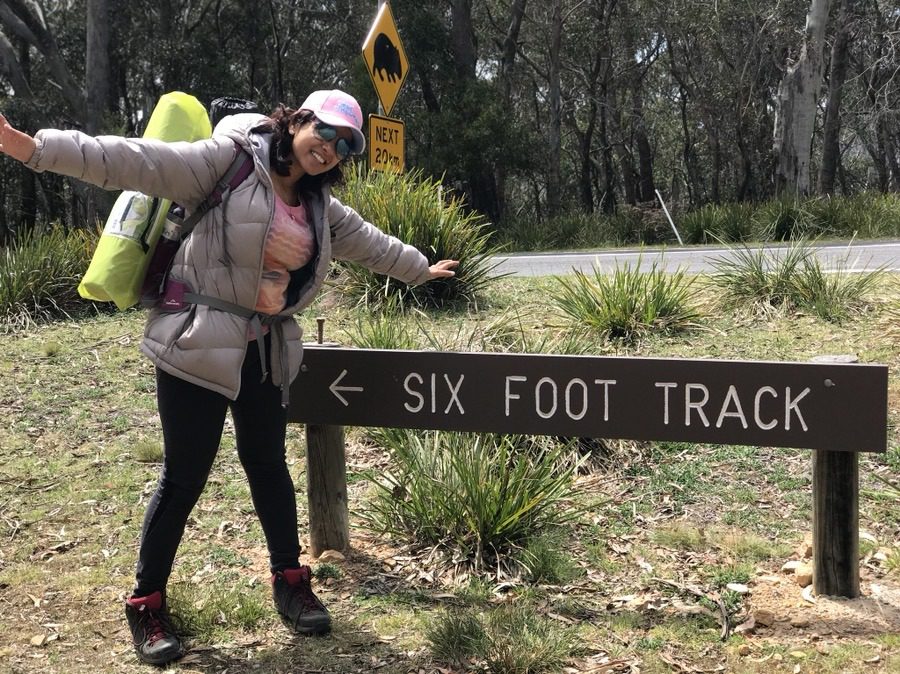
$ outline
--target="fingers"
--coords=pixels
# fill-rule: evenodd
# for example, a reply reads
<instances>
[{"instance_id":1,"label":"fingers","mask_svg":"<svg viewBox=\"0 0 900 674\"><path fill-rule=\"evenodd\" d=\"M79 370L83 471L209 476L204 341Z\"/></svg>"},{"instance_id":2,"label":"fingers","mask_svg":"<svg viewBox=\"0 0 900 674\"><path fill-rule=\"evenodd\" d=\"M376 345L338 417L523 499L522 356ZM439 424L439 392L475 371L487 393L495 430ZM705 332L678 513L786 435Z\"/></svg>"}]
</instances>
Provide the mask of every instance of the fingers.
<instances>
[{"instance_id":1,"label":"fingers","mask_svg":"<svg viewBox=\"0 0 900 674\"><path fill-rule=\"evenodd\" d=\"M2 114L0 114L0 152L8 155L13 158L26 163L32 156L36 148L36 143L33 137L14 128Z\"/></svg>"},{"instance_id":2,"label":"fingers","mask_svg":"<svg viewBox=\"0 0 900 674\"><path fill-rule=\"evenodd\" d=\"M429 269L432 279L443 278L450 278L455 276L455 272L453 271L458 265L458 261L452 260L442 260L429 267Z\"/></svg>"}]
</instances>

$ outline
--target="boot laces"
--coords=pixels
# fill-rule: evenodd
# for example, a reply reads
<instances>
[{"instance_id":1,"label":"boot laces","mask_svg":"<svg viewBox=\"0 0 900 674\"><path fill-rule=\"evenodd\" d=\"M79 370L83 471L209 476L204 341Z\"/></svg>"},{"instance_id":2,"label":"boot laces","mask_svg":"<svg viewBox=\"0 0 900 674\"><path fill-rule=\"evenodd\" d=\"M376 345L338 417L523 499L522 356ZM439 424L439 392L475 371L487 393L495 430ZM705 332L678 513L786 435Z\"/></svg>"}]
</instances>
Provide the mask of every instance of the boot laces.
<instances>
[{"instance_id":1,"label":"boot laces","mask_svg":"<svg viewBox=\"0 0 900 674\"><path fill-rule=\"evenodd\" d=\"M152 646L158 641L167 637L174 632L170 620L167 615L161 611L155 611L143 606L139 608L143 618L144 626L148 645Z\"/></svg>"},{"instance_id":2,"label":"boot laces","mask_svg":"<svg viewBox=\"0 0 900 674\"><path fill-rule=\"evenodd\" d=\"M309 579L305 578L301 578L298 582L290 586L290 590L292 597L299 601L302 608L303 613L322 610L322 606L312 590Z\"/></svg>"}]
</instances>

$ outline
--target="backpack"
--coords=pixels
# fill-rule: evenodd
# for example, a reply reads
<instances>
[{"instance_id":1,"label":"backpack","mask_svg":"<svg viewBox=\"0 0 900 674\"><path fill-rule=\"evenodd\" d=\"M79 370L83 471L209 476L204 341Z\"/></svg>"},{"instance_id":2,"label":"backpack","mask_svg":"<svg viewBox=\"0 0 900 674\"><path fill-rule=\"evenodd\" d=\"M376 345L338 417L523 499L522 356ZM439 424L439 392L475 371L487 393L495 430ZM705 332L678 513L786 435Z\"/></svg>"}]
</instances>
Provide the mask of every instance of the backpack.
<instances>
[{"instance_id":1,"label":"backpack","mask_svg":"<svg viewBox=\"0 0 900 674\"><path fill-rule=\"evenodd\" d=\"M239 185L252 171L253 159L240 149L232 165L197 210L182 222L179 239L175 241L161 237L167 220L179 217L179 208L169 200L152 197L133 191L124 191L117 199L108 217L89 266L78 287L79 296L90 300L116 303L117 309L124 310L140 302L143 307L153 306L160 298L171 262L181 243L206 212L220 203L225 193ZM210 137L213 131L210 117L197 98L182 92L171 92L161 96L150 117L143 137L168 141L195 141ZM249 101L225 97L214 100L211 109L217 119L235 112L249 111L257 106Z\"/></svg>"}]
</instances>

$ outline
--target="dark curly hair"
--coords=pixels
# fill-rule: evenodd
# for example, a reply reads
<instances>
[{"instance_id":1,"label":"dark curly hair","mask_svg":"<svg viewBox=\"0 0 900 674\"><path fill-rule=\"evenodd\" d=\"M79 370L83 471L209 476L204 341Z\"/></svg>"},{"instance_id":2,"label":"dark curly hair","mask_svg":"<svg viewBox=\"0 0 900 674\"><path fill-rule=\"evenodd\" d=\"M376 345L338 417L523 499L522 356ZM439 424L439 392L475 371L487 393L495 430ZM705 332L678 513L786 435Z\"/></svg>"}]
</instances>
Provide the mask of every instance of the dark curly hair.
<instances>
[{"instance_id":1,"label":"dark curly hair","mask_svg":"<svg viewBox=\"0 0 900 674\"><path fill-rule=\"evenodd\" d=\"M283 176L289 175L291 165L293 161L293 135L289 132L292 125L302 126L311 123L316 118L311 111L293 109L280 103L266 121L252 129L253 132L273 134L270 149L270 165L277 174ZM324 173L316 175L305 174L297 183L296 187L299 195L319 191L323 188L342 184L344 179L341 160L335 167Z\"/></svg>"}]
</instances>

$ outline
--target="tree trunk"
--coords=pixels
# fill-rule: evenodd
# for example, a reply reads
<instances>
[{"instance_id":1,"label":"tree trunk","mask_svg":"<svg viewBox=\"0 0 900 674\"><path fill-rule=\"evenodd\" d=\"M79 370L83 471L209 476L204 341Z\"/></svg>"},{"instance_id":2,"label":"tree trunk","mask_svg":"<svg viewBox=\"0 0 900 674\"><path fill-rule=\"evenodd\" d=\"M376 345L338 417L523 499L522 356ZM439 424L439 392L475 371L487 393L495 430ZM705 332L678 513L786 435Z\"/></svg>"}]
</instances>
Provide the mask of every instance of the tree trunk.
<instances>
[{"instance_id":1,"label":"tree trunk","mask_svg":"<svg viewBox=\"0 0 900 674\"><path fill-rule=\"evenodd\" d=\"M451 11L451 21L450 38L454 61L458 76L464 80L474 79L477 59L477 51L476 36L471 15L471 0L452 0Z\"/></svg>"},{"instance_id":2,"label":"tree trunk","mask_svg":"<svg viewBox=\"0 0 900 674\"><path fill-rule=\"evenodd\" d=\"M547 210L550 217L558 215L561 208L561 177L560 173L561 151L561 104L560 58L562 26L562 15L561 0L554 0L552 8L550 46L549 95L550 118L548 128L549 164L547 195Z\"/></svg>"},{"instance_id":3,"label":"tree trunk","mask_svg":"<svg viewBox=\"0 0 900 674\"><path fill-rule=\"evenodd\" d=\"M606 214L611 214L615 212L617 206L615 174L613 166L612 145L609 131L610 105L609 107L610 95L608 87L603 84L600 103L600 129L599 140L602 154L601 172L602 176L601 211Z\"/></svg>"},{"instance_id":4,"label":"tree trunk","mask_svg":"<svg viewBox=\"0 0 900 674\"><path fill-rule=\"evenodd\" d=\"M848 4L856 0L840 0L837 31L831 51L830 70L823 136L823 149L818 181L818 193L831 195L834 191L836 174L840 159L840 134L841 122L840 111L843 88L849 63L848 52L850 30Z\"/></svg>"},{"instance_id":5,"label":"tree trunk","mask_svg":"<svg viewBox=\"0 0 900 674\"><path fill-rule=\"evenodd\" d=\"M778 115L776 119L774 149L777 159L775 182L776 192L804 196L809 193L809 168L812 138L818 97L822 79L825 29L831 0L811 0L801 52L798 61L787 68L778 90Z\"/></svg>"},{"instance_id":6,"label":"tree trunk","mask_svg":"<svg viewBox=\"0 0 900 674\"><path fill-rule=\"evenodd\" d=\"M85 132L91 135L97 135L104 131L104 123L108 110L110 82L108 0L88 0L87 7L86 36L86 66L85 70L86 88L86 109ZM105 214L112 205L111 193L96 187L88 188L86 203L86 219L88 225L92 225L101 213Z\"/></svg>"},{"instance_id":7,"label":"tree trunk","mask_svg":"<svg viewBox=\"0 0 900 674\"><path fill-rule=\"evenodd\" d=\"M512 70L515 60L520 30L525 11L527 0L514 0L510 8L510 18L509 25L503 40L500 68L500 77L502 82L505 99L508 103L511 99L512 77Z\"/></svg>"}]
</instances>

